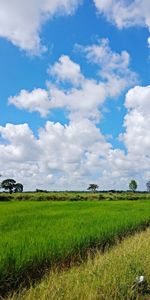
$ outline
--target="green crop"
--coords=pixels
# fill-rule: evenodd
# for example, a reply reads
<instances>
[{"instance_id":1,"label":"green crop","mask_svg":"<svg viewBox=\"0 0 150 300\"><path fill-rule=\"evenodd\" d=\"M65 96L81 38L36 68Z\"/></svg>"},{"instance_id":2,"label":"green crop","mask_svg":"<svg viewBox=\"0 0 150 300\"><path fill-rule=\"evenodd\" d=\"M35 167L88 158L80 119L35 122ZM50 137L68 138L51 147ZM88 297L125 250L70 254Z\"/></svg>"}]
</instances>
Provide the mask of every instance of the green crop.
<instances>
[{"instance_id":1,"label":"green crop","mask_svg":"<svg viewBox=\"0 0 150 300\"><path fill-rule=\"evenodd\" d=\"M100 247L101 249L114 243L119 237L124 236L138 229L149 224L150 220L150 203L148 200L132 201L127 201L68 201L62 202L58 201L52 202L39 202L33 201L19 202L13 201L0 203L0 293L2 295L17 287L21 284L25 284L29 283L31 279L37 280L44 274L45 270L49 269L57 265L68 265L78 258L84 258L89 248L95 248Z\"/></svg>"}]
</instances>

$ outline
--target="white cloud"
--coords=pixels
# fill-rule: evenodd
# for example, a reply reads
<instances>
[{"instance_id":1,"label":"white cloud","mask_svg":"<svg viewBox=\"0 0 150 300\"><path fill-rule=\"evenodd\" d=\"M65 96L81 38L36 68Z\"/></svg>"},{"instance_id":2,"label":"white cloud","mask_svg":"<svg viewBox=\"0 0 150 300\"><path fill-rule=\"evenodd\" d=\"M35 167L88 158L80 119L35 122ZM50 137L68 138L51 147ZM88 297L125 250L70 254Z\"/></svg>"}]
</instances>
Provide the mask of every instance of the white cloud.
<instances>
[{"instance_id":1,"label":"white cloud","mask_svg":"<svg viewBox=\"0 0 150 300\"><path fill-rule=\"evenodd\" d=\"M68 125L63 125L59 123L46 122L45 127L39 129L38 137L34 135L28 124L13 125L9 124L0 127L0 155L2 159L0 163L1 172L5 178L11 177L24 183L26 189L42 188L47 189L85 189L91 181L98 183L101 189L122 188L128 189L129 180L134 178L140 181L143 189L145 180L149 179L150 149L149 129L150 119L150 109L149 105L150 93L150 86L145 87L137 86L128 91L125 103L127 111L124 121L125 132L120 137L126 148L126 152L112 147L95 123L101 118L101 107L105 101L111 97L117 98L123 91L137 82L137 76L130 68L130 57L127 51L117 53L111 50L108 39L102 39L96 44L85 47L78 46L79 50L85 55L88 63L94 64L97 69L97 73L94 79L86 77L79 64L73 61L67 56L63 55L49 70L50 78L46 89L37 88L31 91L21 90L19 95L9 97L9 103L21 109L25 109L30 112L37 111L44 117L54 108L62 108L68 110ZM0 36L6 38L15 45L29 52L38 54L45 50L40 39L40 32L45 21L57 14L72 14L81 1L69 0L33 0L29 2L16 0L9 2L5 0L0 0ZM150 27L150 2L145 0L138 1L95 0L95 4L100 12L104 13L109 20L115 22L119 28L137 25Z\"/></svg>"},{"instance_id":2,"label":"white cloud","mask_svg":"<svg viewBox=\"0 0 150 300\"><path fill-rule=\"evenodd\" d=\"M119 165L116 165L116 161L114 159L114 149L113 154L113 160L110 168L119 171L121 177L127 180L134 178L138 180L139 184L139 188L146 189L145 183L149 180L150 176L149 168L150 160L150 142L149 135L150 113L149 101L150 97L150 86L137 86L129 90L127 94L126 93L125 105L127 109L127 112L124 118L124 124L125 132L119 136L126 148L126 154L119 154L120 160Z\"/></svg>"},{"instance_id":3,"label":"white cloud","mask_svg":"<svg viewBox=\"0 0 150 300\"><path fill-rule=\"evenodd\" d=\"M127 51L122 51L121 54L112 51L109 45L109 40L107 39L100 39L98 43L93 45L82 48L80 49L85 52L87 57L90 62L97 64L101 67L101 71L100 73L104 78L106 77L107 79L107 73L117 72L122 75L126 72L129 71L128 69L130 61L130 57Z\"/></svg>"},{"instance_id":4,"label":"white cloud","mask_svg":"<svg viewBox=\"0 0 150 300\"><path fill-rule=\"evenodd\" d=\"M51 76L55 76L53 80L47 82L47 90L36 89L30 92L22 90L19 95L9 98L9 103L13 104L19 108L23 108L29 111L37 111L44 117L52 108L66 108L69 114L69 119L73 120L76 119L88 118L98 122L101 115L99 109L107 98L113 97L117 97L128 87L133 85L137 80L137 75L129 68L130 58L129 54L125 51L120 54L113 51L110 48L108 40L103 39L97 44L85 47L78 46L79 50L82 51L88 60L88 62L96 64L96 68L98 69L98 77L96 73L97 79L87 78L81 71L80 65L74 62L67 56L61 56L59 60L53 66L48 69ZM64 83L71 83L64 89Z\"/></svg>"},{"instance_id":5,"label":"white cloud","mask_svg":"<svg viewBox=\"0 0 150 300\"><path fill-rule=\"evenodd\" d=\"M88 80L84 80L84 82L81 87L82 88L72 88L69 90L65 91L60 89L55 85L53 85L49 84L49 90L51 98L51 109L56 108L65 108L69 111L69 115L68 116L70 120L77 119L88 118L94 120L99 120L100 114L99 110L99 106L103 104L103 103L106 98L105 86L101 83L97 83L96 81L86 79Z\"/></svg>"},{"instance_id":6,"label":"white cloud","mask_svg":"<svg viewBox=\"0 0 150 300\"><path fill-rule=\"evenodd\" d=\"M22 0L0 0L0 37L5 38L10 41L16 46L33 54L39 54L47 49L42 45L40 36L40 32L43 24L49 19L56 15L69 15L73 13L81 1L79 0L32 0L28 1Z\"/></svg>"},{"instance_id":7,"label":"white cloud","mask_svg":"<svg viewBox=\"0 0 150 300\"><path fill-rule=\"evenodd\" d=\"M150 98L150 86L136 86L128 92L126 96L126 100L125 104L128 110L128 111L125 117L124 124L126 131L124 135L123 134L123 139L127 148L129 153L139 157L142 155L145 157L149 157L150 149L149 127L150 121L150 108L149 104Z\"/></svg>"},{"instance_id":8,"label":"white cloud","mask_svg":"<svg viewBox=\"0 0 150 300\"><path fill-rule=\"evenodd\" d=\"M106 154L112 146L104 140L105 139L100 132L91 121L85 119L79 122L71 122L68 126L64 126L59 123L54 124L54 123L48 121L45 126L46 127L39 130L39 136L36 138L30 129L27 124L18 125L6 124L6 126L0 128L0 133L5 141L5 143L0 144L0 154L3 159L0 163L0 167L3 175L6 177L12 177L25 184L25 188L34 189L37 187L53 189L80 188L86 188L86 184L91 178L96 169L98 172L102 172L99 168L100 164L96 165L98 160L105 160Z\"/></svg>"},{"instance_id":9,"label":"white cloud","mask_svg":"<svg viewBox=\"0 0 150 300\"><path fill-rule=\"evenodd\" d=\"M42 45L41 36L42 26L47 22L45 21L51 20L54 16L67 15L72 15L83 0L32 0L28 1L22 0L11 0L13 1L5 0L0 0L0 37L5 38L11 42L16 46L32 54L40 54L47 49L45 45ZM103 13L108 20L114 22L118 28L128 27L133 26L144 26L150 29L150 0L136 0L132 1L118 0L93 0L97 9L99 13Z\"/></svg>"},{"instance_id":10,"label":"white cloud","mask_svg":"<svg viewBox=\"0 0 150 300\"><path fill-rule=\"evenodd\" d=\"M29 92L25 90L21 90L21 92L17 95L13 97L9 97L9 104L12 104L16 106L17 108L29 110L27 111L31 112L36 111L40 113L43 117L47 115L49 110L50 106L49 96L47 91L43 89L37 88L39 89L34 89L33 91Z\"/></svg>"},{"instance_id":11,"label":"white cloud","mask_svg":"<svg viewBox=\"0 0 150 300\"><path fill-rule=\"evenodd\" d=\"M115 96L121 92L119 91L121 91L127 87L133 85L137 80L137 74L131 70L130 69L130 56L128 52L127 51L123 51L120 53L115 52L110 48L108 39L102 39L98 41L98 43L90 46L84 47L79 46L80 50L85 53L88 60L90 63L95 64L99 67L98 74L103 80L107 81L107 83L109 90L110 96Z\"/></svg>"},{"instance_id":12,"label":"white cloud","mask_svg":"<svg viewBox=\"0 0 150 300\"><path fill-rule=\"evenodd\" d=\"M67 81L75 85L81 85L82 81L84 80L84 76L81 74L81 70L79 65L74 62L67 56L64 55L59 58L59 60L53 66L48 69L48 73L51 75L56 76L57 80L60 81Z\"/></svg>"},{"instance_id":13,"label":"white cloud","mask_svg":"<svg viewBox=\"0 0 150 300\"><path fill-rule=\"evenodd\" d=\"M3 158L2 162L5 166L5 163L9 165L9 163L14 162L19 163L28 160L28 158L33 156L33 161L36 157L36 152L37 154L36 148L36 144L34 136L27 124L26 124L15 125L7 123L5 127L1 126L0 127L0 135L2 136L3 140L6 140L6 143L0 145L1 150L1 154ZM8 145L7 143L8 140Z\"/></svg>"},{"instance_id":14,"label":"white cloud","mask_svg":"<svg viewBox=\"0 0 150 300\"><path fill-rule=\"evenodd\" d=\"M145 113L143 114L150 113L150 108L149 104L150 96L150 86L135 86L135 87L128 91L127 95L126 96L126 100L125 104L128 110L136 108L139 111Z\"/></svg>"},{"instance_id":15,"label":"white cloud","mask_svg":"<svg viewBox=\"0 0 150 300\"><path fill-rule=\"evenodd\" d=\"M125 103L127 110L124 120L125 131L122 135L121 138L124 143L126 148L126 152L117 148L113 149L112 145L106 141L105 137L92 121L86 118L76 119L71 120L68 125L62 125L59 123L54 123L47 121L44 128L40 128L38 136L36 138L27 124L17 125L8 124L0 127L1 142L0 147L0 155L3 158L0 163L1 173L6 177L12 177L24 183L26 189L33 189L37 188L61 190L70 189L86 189L89 183L94 182L98 183L101 189L128 189L129 182L133 177L139 182L139 188L145 188L145 183L149 179L150 173L149 169L150 161L150 142L149 135L150 113L149 101L150 97L150 86L137 86L127 91Z\"/></svg>"},{"instance_id":16,"label":"white cloud","mask_svg":"<svg viewBox=\"0 0 150 300\"><path fill-rule=\"evenodd\" d=\"M150 174L149 169L150 157L145 156L145 146L142 155L133 149L132 154L127 144L129 151L127 155L121 150L112 148L111 144L107 142L105 138L92 122L84 118L82 121L74 121L67 125L62 125L59 123L46 122L45 127L40 129L36 138L27 124L17 125L7 124L4 127L0 126L0 134L4 138L0 145L0 154L3 158L0 163L1 172L4 178L11 177L24 183L25 189L32 190L39 188L55 190L76 189L86 189L89 183L94 182L98 183L101 189L127 189L130 179L135 178L141 182L143 189L145 181ZM137 142L135 136L132 144ZM127 129L127 134L129 134Z\"/></svg>"},{"instance_id":17,"label":"white cloud","mask_svg":"<svg viewBox=\"0 0 150 300\"><path fill-rule=\"evenodd\" d=\"M127 150L113 149L112 145L107 142L106 138L96 126L96 121L99 121L101 113L101 107L106 99L110 97L117 97L123 90L127 88L135 82L137 78L136 74L129 67L130 59L129 54L125 51L118 53L111 50L107 40L102 40L96 45L92 45L84 48L80 46L80 50L84 53L88 62L95 64L98 74L96 79L88 78L82 73L79 65L74 62L67 56L63 56L50 68L50 75L55 78L47 83L47 90L37 89L30 92L23 90L19 95L9 98L9 102L20 108L30 111L37 111L44 117L52 108L62 108L68 110L68 125L63 125L59 123L46 122L45 127L39 129L38 136L35 136L27 124L17 125L8 124L0 127L1 142L0 147L0 154L3 159L0 163L1 170L5 177L13 177L18 181L22 181L27 189L34 189L38 187L45 189L85 189L89 183L94 182L98 183L101 189L111 189L116 188L128 189L128 183L133 177L141 183L140 188L144 188L145 181L149 179L150 149L149 133L150 115L149 101L150 97L150 86L143 87L139 86L130 89L126 95L125 104L127 111L124 121L125 132L120 137ZM67 88L64 87L67 80ZM40 179L44 177L44 182Z\"/></svg>"},{"instance_id":18,"label":"white cloud","mask_svg":"<svg viewBox=\"0 0 150 300\"><path fill-rule=\"evenodd\" d=\"M150 32L150 1L148 0L135 0L131 1L125 0L94 0L94 2L99 13L101 13L105 15L108 20L115 23L118 28L122 28L125 27L125 28L133 26L140 26L147 27Z\"/></svg>"},{"instance_id":19,"label":"white cloud","mask_svg":"<svg viewBox=\"0 0 150 300\"><path fill-rule=\"evenodd\" d=\"M121 0L94 0L94 2L99 12L105 14L108 19L109 20L115 22L118 28L128 27L136 25L140 25L150 27L150 11L149 13L150 8L150 4L149 0L135 0L131 1Z\"/></svg>"}]
</instances>

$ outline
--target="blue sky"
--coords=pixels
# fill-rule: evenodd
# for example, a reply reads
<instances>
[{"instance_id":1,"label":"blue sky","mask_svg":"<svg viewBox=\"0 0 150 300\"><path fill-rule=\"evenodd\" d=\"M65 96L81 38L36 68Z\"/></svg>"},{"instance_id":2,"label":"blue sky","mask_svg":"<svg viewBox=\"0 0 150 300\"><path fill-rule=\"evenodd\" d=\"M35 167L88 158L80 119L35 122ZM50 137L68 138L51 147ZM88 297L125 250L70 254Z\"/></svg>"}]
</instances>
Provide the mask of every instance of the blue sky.
<instances>
[{"instance_id":1,"label":"blue sky","mask_svg":"<svg viewBox=\"0 0 150 300\"><path fill-rule=\"evenodd\" d=\"M128 183L134 177L138 182L139 189L145 189L145 182L150 179L149 160L150 147L149 130L150 110L149 106L150 96L150 70L149 48L150 42L149 34L150 22L150 5L149 0L122 1L118 0L91 0L81 1L77 0L39 1L32 0L29 7L25 1L13 0L10 7L8 0L1 0L0 5L0 63L0 80L1 84L0 95L0 148L2 160L1 165L1 171L3 178L10 177L22 182L27 190L38 188L57 190L74 189L86 189L89 183L96 182L103 189L128 189Z\"/></svg>"}]
</instances>

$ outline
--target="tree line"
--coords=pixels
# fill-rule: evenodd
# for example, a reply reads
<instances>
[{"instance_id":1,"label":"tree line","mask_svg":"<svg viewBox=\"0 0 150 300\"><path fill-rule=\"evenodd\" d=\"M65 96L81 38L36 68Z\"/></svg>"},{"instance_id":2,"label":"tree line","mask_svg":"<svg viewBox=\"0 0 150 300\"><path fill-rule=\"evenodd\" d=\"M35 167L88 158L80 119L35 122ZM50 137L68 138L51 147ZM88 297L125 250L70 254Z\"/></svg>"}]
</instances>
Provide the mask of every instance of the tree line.
<instances>
[{"instance_id":1,"label":"tree line","mask_svg":"<svg viewBox=\"0 0 150 300\"><path fill-rule=\"evenodd\" d=\"M23 192L23 184L21 183L16 182L14 179L4 179L0 184L0 188L4 189L5 191L9 191L10 194L14 192ZM129 190L133 192L135 192L137 189L138 185L136 181L137 180L132 179L129 184ZM93 192L97 192L97 191L99 187L97 184L89 184L89 187L86 189ZM150 192L150 179L146 184L147 191ZM36 191L42 191L37 189Z\"/></svg>"},{"instance_id":2,"label":"tree line","mask_svg":"<svg viewBox=\"0 0 150 300\"><path fill-rule=\"evenodd\" d=\"M136 181L137 180L132 179L129 184L129 190L133 192L135 192L137 189L138 185ZM96 184L89 184L89 187L86 189L93 192L96 192L98 190L99 186ZM146 184L147 191L150 192L150 179Z\"/></svg>"}]
</instances>

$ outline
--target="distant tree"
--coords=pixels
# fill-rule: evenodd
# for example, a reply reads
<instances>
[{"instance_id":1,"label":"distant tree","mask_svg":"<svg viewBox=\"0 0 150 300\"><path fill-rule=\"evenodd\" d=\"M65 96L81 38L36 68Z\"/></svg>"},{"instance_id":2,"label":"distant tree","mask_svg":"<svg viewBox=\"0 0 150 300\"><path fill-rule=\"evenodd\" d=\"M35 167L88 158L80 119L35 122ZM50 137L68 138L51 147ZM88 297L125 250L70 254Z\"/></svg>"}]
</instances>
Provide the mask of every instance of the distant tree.
<instances>
[{"instance_id":1,"label":"distant tree","mask_svg":"<svg viewBox=\"0 0 150 300\"><path fill-rule=\"evenodd\" d=\"M1 185L1 181L0 184L0 190L2 188ZM2 177L1 173L0 176L1 177Z\"/></svg>"},{"instance_id":2,"label":"distant tree","mask_svg":"<svg viewBox=\"0 0 150 300\"><path fill-rule=\"evenodd\" d=\"M137 187L137 182L135 180L131 180L131 182L129 184L129 189L133 191L134 193L136 191Z\"/></svg>"},{"instance_id":3,"label":"distant tree","mask_svg":"<svg viewBox=\"0 0 150 300\"><path fill-rule=\"evenodd\" d=\"M48 191L46 190L38 189L37 187L36 192L41 193L48 193Z\"/></svg>"},{"instance_id":4,"label":"distant tree","mask_svg":"<svg viewBox=\"0 0 150 300\"><path fill-rule=\"evenodd\" d=\"M93 191L91 192L96 192L99 187L97 184L89 184L88 190Z\"/></svg>"},{"instance_id":5,"label":"distant tree","mask_svg":"<svg viewBox=\"0 0 150 300\"><path fill-rule=\"evenodd\" d=\"M150 192L150 180L146 183L147 191Z\"/></svg>"},{"instance_id":6,"label":"distant tree","mask_svg":"<svg viewBox=\"0 0 150 300\"><path fill-rule=\"evenodd\" d=\"M14 187L14 192L23 192L23 185L20 183L16 183Z\"/></svg>"},{"instance_id":7,"label":"distant tree","mask_svg":"<svg viewBox=\"0 0 150 300\"><path fill-rule=\"evenodd\" d=\"M6 179L4 180L3 180L1 184L1 188L5 189L6 191L9 190L10 195L13 191L15 187L16 181L13 179Z\"/></svg>"},{"instance_id":8,"label":"distant tree","mask_svg":"<svg viewBox=\"0 0 150 300\"><path fill-rule=\"evenodd\" d=\"M23 185L20 183L15 183L17 182L13 179L6 179L2 181L1 184L1 188L2 188L7 191L8 189L9 193L16 192L23 192Z\"/></svg>"}]
</instances>

